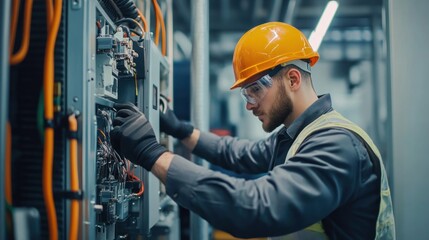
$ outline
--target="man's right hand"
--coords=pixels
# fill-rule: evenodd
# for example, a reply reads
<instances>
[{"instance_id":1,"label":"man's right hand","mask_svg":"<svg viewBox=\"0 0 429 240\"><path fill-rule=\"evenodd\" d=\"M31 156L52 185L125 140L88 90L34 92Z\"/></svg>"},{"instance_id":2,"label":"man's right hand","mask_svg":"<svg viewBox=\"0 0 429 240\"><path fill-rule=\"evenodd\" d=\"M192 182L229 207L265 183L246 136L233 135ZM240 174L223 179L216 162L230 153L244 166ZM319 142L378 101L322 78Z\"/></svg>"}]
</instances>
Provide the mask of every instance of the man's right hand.
<instances>
[{"instance_id":1,"label":"man's right hand","mask_svg":"<svg viewBox=\"0 0 429 240\"><path fill-rule=\"evenodd\" d=\"M188 137L193 133L194 127L190 124L184 121L179 120L173 111L167 106L164 112L160 111L160 130L165 133L181 140Z\"/></svg>"},{"instance_id":2,"label":"man's right hand","mask_svg":"<svg viewBox=\"0 0 429 240\"><path fill-rule=\"evenodd\" d=\"M133 162L143 167L148 171L150 171L155 163L164 152L168 152L166 148L158 143L153 129L150 123L143 113L134 105L130 103L121 104L116 102L113 107L118 110L113 122L114 129L110 133L111 143L115 150L121 155Z\"/></svg>"}]
</instances>

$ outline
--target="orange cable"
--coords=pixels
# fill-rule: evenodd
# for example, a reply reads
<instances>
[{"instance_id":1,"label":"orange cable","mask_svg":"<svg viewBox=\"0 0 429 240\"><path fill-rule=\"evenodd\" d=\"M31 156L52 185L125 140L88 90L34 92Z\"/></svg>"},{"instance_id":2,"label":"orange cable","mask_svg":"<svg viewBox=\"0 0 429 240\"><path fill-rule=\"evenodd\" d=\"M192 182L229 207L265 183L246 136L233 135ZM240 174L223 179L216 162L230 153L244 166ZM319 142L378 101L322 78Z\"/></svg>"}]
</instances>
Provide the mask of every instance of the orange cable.
<instances>
[{"instance_id":1,"label":"orange cable","mask_svg":"<svg viewBox=\"0 0 429 240\"><path fill-rule=\"evenodd\" d=\"M139 192L135 194L138 196L141 196L144 192L145 188L144 190L144 185L143 181L142 181L139 179L138 179L141 183L142 184Z\"/></svg>"},{"instance_id":2,"label":"orange cable","mask_svg":"<svg viewBox=\"0 0 429 240\"><path fill-rule=\"evenodd\" d=\"M158 14L157 15L159 19L161 27L162 35L162 53L164 57L166 54L166 32L164 20L162 12L158 3L156 0L153 0L155 9Z\"/></svg>"},{"instance_id":3,"label":"orange cable","mask_svg":"<svg viewBox=\"0 0 429 240\"><path fill-rule=\"evenodd\" d=\"M55 43L61 19L62 7L62 0L56 0L54 7L55 7L55 11L53 14L52 22L49 22L49 12L51 1L46 0L48 12L47 17L49 27L46 47L45 51L44 74L44 90L45 122L52 122L54 114L53 100L54 86L54 57ZM58 228L56 212L53 194L52 180L53 170L54 133L53 126L47 126L45 129L44 152L43 171L43 192L47 216L50 240L58 240Z\"/></svg>"},{"instance_id":4,"label":"orange cable","mask_svg":"<svg viewBox=\"0 0 429 240\"><path fill-rule=\"evenodd\" d=\"M159 8L161 23L162 39L162 52L163 56L166 56L167 52L166 45L166 28L163 16L160 8Z\"/></svg>"},{"instance_id":5,"label":"orange cable","mask_svg":"<svg viewBox=\"0 0 429 240\"><path fill-rule=\"evenodd\" d=\"M46 127L45 130L45 138L44 145L45 143L44 151L43 174L43 191L46 208L47 220L48 218L49 235L51 240L57 240L58 238L57 220L54 201L52 183L53 154L54 146L53 147L54 141L54 129Z\"/></svg>"},{"instance_id":6,"label":"orange cable","mask_svg":"<svg viewBox=\"0 0 429 240\"><path fill-rule=\"evenodd\" d=\"M12 142L11 126L9 121L7 121L6 126L6 140L5 163L5 198L8 204L12 206L12 175L11 156L11 147L12 145L11 140Z\"/></svg>"},{"instance_id":7,"label":"orange cable","mask_svg":"<svg viewBox=\"0 0 429 240\"><path fill-rule=\"evenodd\" d=\"M102 27L100 21L96 21L96 25L98 29L101 29Z\"/></svg>"},{"instance_id":8,"label":"orange cable","mask_svg":"<svg viewBox=\"0 0 429 240\"><path fill-rule=\"evenodd\" d=\"M160 21L158 13L157 8L156 9L157 4L156 0L152 0L152 3L154 7L154 10L156 18L155 33L155 43L158 47L159 43L159 36L160 32L159 34L160 23L159 21Z\"/></svg>"},{"instance_id":9,"label":"orange cable","mask_svg":"<svg viewBox=\"0 0 429 240\"><path fill-rule=\"evenodd\" d=\"M5 176L4 182L5 186L5 199L8 205L12 206L13 202L12 193L12 177L11 154L12 136L10 123L9 120L6 124L6 133L5 166ZM14 46L15 42L16 34L20 4L20 0L14 0L12 4L12 12L10 29L9 46L9 57L14 50ZM6 224L8 232L12 232L12 216L9 211L6 215Z\"/></svg>"},{"instance_id":10,"label":"orange cable","mask_svg":"<svg viewBox=\"0 0 429 240\"><path fill-rule=\"evenodd\" d=\"M100 129L97 130L103 135L104 139L106 139L107 138L104 132Z\"/></svg>"},{"instance_id":11,"label":"orange cable","mask_svg":"<svg viewBox=\"0 0 429 240\"><path fill-rule=\"evenodd\" d=\"M12 53L14 49L14 45L16 36L16 31L17 27L18 19L20 4L20 0L15 0L13 1L12 10L12 15L11 26L10 33L11 31L10 38L10 53Z\"/></svg>"},{"instance_id":12,"label":"orange cable","mask_svg":"<svg viewBox=\"0 0 429 240\"><path fill-rule=\"evenodd\" d=\"M12 52L10 59L10 63L11 65L15 65L23 61L28 52L30 39L31 23L33 0L26 0L25 10L24 17L23 32L22 37L21 46L17 53L13 54Z\"/></svg>"},{"instance_id":13,"label":"orange cable","mask_svg":"<svg viewBox=\"0 0 429 240\"><path fill-rule=\"evenodd\" d=\"M142 184L140 189L138 193L136 193L137 196L141 196L144 192L144 190L145 190L143 181L138 178L138 177L133 174L133 173L130 172L128 173L130 177L134 180L140 181L141 183Z\"/></svg>"},{"instance_id":14,"label":"orange cable","mask_svg":"<svg viewBox=\"0 0 429 240\"><path fill-rule=\"evenodd\" d=\"M54 0L46 0L46 14L47 20L46 18L47 22L47 28L48 32L51 26L52 20L54 16L54 8L53 3L52 1Z\"/></svg>"},{"instance_id":15,"label":"orange cable","mask_svg":"<svg viewBox=\"0 0 429 240\"><path fill-rule=\"evenodd\" d=\"M138 13L143 24L143 25L145 32L148 32L148 25L146 19L140 10L141 9L137 9Z\"/></svg>"},{"instance_id":16,"label":"orange cable","mask_svg":"<svg viewBox=\"0 0 429 240\"><path fill-rule=\"evenodd\" d=\"M69 152L70 150L70 172L71 184L70 189L72 192L76 192L80 191L79 186L78 161L77 160L77 138L70 138L69 141L70 147ZM78 239L79 223L79 200L71 200L70 211L70 218L69 239L74 240ZM69 132L77 132L77 122L76 118L74 114L73 114L68 117L69 125Z\"/></svg>"}]
</instances>

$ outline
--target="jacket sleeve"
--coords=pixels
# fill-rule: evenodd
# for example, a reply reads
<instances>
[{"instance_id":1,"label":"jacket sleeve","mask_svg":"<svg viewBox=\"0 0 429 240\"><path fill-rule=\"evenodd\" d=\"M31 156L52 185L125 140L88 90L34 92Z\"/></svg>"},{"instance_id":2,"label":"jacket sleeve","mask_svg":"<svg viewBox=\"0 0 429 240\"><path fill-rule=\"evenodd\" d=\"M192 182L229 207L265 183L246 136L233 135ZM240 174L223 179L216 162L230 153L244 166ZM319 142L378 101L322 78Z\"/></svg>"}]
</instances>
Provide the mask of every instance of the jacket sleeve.
<instances>
[{"instance_id":1,"label":"jacket sleeve","mask_svg":"<svg viewBox=\"0 0 429 240\"><path fill-rule=\"evenodd\" d=\"M269 137L260 141L252 141L240 139L228 136L220 137L211 133L202 132L193 153L216 165L223 167L225 169L240 173L247 173L252 174L267 173L272 156L273 149L272 148L275 144L276 134L273 134Z\"/></svg>"},{"instance_id":2,"label":"jacket sleeve","mask_svg":"<svg viewBox=\"0 0 429 240\"><path fill-rule=\"evenodd\" d=\"M357 173L359 168L357 151L353 146L357 144L351 134L343 130L330 129L310 137L301 147L300 151L286 163L276 167L266 175L256 179L248 180L236 178L212 171L196 165L178 156L173 159L167 174L167 192L175 201L199 215L215 227L228 232L238 237L257 237L276 236L291 233L304 228L324 218L339 206L350 198L356 186Z\"/></svg>"}]
</instances>

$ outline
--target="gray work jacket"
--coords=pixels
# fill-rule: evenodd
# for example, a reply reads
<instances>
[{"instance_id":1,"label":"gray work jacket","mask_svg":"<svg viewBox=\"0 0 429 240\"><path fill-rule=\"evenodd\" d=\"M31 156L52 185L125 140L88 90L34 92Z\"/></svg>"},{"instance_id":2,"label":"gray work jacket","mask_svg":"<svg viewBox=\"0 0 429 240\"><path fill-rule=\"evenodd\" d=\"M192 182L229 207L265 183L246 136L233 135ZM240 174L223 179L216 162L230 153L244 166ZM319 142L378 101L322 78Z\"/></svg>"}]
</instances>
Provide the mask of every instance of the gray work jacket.
<instances>
[{"instance_id":1,"label":"gray work jacket","mask_svg":"<svg viewBox=\"0 0 429 240\"><path fill-rule=\"evenodd\" d=\"M177 203L201 216L216 228L226 231L238 237L261 237L285 235L302 229L321 220L324 228L330 239L373 239L375 235L375 226L380 198L377 178L365 147L354 134L347 130L340 128L325 129L315 133L303 142L295 155L285 163L286 154L292 143L302 129L321 115L333 110L330 95L323 95L287 128L283 128L262 141L251 141L230 137L221 137L208 133L202 133L195 149L194 153L219 166L238 173L255 174L266 173L255 179L246 179L207 169L196 165L179 156L175 156L168 171L166 186L167 192Z\"/></svg>"}]
</instances>

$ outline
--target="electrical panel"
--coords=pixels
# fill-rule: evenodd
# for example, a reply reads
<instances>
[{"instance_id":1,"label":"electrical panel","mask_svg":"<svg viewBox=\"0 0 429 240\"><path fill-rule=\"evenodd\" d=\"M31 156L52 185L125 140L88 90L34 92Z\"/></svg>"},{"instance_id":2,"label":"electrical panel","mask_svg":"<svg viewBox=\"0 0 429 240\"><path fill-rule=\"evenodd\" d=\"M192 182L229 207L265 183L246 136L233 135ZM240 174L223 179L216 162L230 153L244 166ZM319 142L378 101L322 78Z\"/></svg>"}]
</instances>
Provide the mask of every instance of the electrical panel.
<instances>
[{"instance_id":1,"label":"electrical panel","mask_svg":"<svg viewBox=\"0 0 429 240\"><path fill-rule=\"evenodd\" d=\"M36 223L30 232L21 231L19 236L35 239L52 239L54 235L60 239L68 239L72 231L76 239L114 240L119 239L157 239L157 226L163 229L174 224L176 229L178 222L171 223L171 215L178 215L177 207L166 195L164 187L156 177L122 156L113 148L110 136L113 120L116 114L115 103L131 102L137 106L149 120L159 141L166 145L171 144L166 136L161 136L159 129L160 93L170 93L171 83L170 61L153 39L153 33L143 28L143 18L151 19L151 5L158 1L112 0L63 1L61 8L56 8L57 1L53 1L54 15L61 14L52 55L54 68L46 68L44 59L49 30L53 25L45 14L33 14L32 32L27 60L11 68L11 87L9 115L12 125L13 139L12 156L13 170L14 195L14 205L26 207L14 210L24 221ZM46 69L52 69L54 91L52 104L54 108L53 118L46 120L43 114L49 104L43 102L46 92L45 79ZM51 168L45 168L44 157L48 145L54 148ZM45 12L47 2L35 1L33 12ZM46 169L52 172L52 189L45 189ZM51 144L43 144L47 135L46 128L51 128L54 133ZM47 191L53 197L52 207L48 209L44 200ZM71 130L70 116L76 119L78 130ZM72 159L76 158L77 176L72 174ZM77 178L79 191L71 187ZM166 0L158 0L166 6ZM176 233L174 240L180 236Z\"/></svg>"},{"instance_id":2,"label":"electrical panel","mask_svg":"<svg viewBox=\"0 0 429 240\"><path fill-rule=\"evenodd\" d=\"M132 23L125 22L120 20L112 24L114 21L102 5L96 5L96 11L94 25L96 26L95 37L95 79L94 110L96 117L96 127L95 184L95 196L87 201L95 203L89 206L89 211L94 211L95 224L93 226L96 239L113 239L134 238L141 236L149 238L153 226L159 222L160 203L162 196L160 182L154 175L133 164L114 151L110 141L110 132L115 111L112 104L116 102L132 102L147 116L159 140L159 95L161 91L160 82L167 80L169 69L167 61L153 41L150 34L133 35L130 30Z\"/></svg>"}]
</instances>

